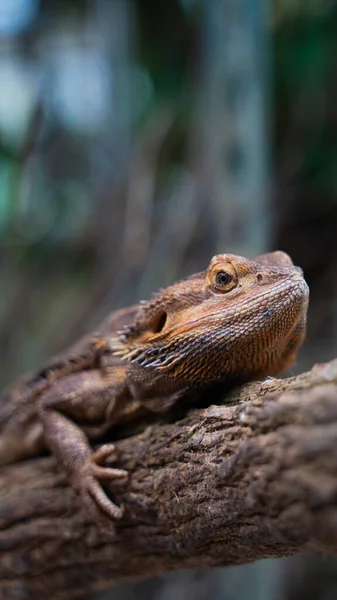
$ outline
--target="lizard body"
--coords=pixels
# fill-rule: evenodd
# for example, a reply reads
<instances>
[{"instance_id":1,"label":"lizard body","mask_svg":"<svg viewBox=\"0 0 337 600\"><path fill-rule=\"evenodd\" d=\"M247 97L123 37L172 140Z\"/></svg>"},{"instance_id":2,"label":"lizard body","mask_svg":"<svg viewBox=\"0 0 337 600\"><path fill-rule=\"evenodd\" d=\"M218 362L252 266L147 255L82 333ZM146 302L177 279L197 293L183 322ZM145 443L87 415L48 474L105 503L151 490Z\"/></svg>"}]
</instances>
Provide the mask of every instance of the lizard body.
<instances>
[{"instance_id":1,"label":"lizard body","mask_svg":"<svg viewBox=\"0 0 337 600\"><path fill-rule=\"evenodd\" d=\"M94 337L87 336L59 358L54 359L38 372L13 385L0 399L0 466L41 452L43 441L57 457L85 506L95 510L101 509L112 518L120 518L123 512L104 493L99 481L126 477L125 471L104 465L118 458L113 444L106 444L94 453L87 439L94 439L106 432L108 428L127 419L135 419L143 411L164 412L190 392L229 382L243 382L280 373L292 364L305 335L308 289L301 270L294 266L289 256L281 251L258 256L255 261L229 254L214 256L206 270L160 291L148 302L112 313Z\"/></svg>"}]
</instances>

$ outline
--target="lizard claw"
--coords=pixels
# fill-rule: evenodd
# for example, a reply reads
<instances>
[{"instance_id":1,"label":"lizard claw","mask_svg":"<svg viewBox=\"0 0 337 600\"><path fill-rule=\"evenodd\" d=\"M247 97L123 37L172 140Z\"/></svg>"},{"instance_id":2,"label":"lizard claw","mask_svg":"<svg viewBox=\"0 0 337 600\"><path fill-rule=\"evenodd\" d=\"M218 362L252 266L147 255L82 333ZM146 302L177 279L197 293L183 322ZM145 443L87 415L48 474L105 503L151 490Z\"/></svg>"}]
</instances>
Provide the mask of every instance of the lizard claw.
<instances>
[{"instance_id":1,"label":"lizard claw","mask_svg":"<svg viewBox=\"0 0 337 600\"><path fill-rule=\"evenodd\" d=\"M102 511L113 520L118 520L122 518L123 514L123 510L115 504L109 499L96 479L93 477L86 481L86 494L84 500L86 507L101 520L102 516L101 511Z\"/></svg>"},{"instance_id":2,"label":"lizard claw","mask_svg":"<svg viewBox=\"0 0 337 600\"><path fill-rule=\"evenodd\" d=\"M92 454L92 460L97 464L101 464L106 461L110 462L114 462L118 457L120 453L118 449L114 446L116 445L109 443L111 444L105 444L102 446Z\"/></svg>"},{"instance_id":3,"label":"lizard claw","mask_svg":"<svg viewBox=\"0 0 337 600\"><path fill-rule=\"evenodd\" d=\"M76 477L73 477L72 483L82 498L84 504L91 514L95 514L95 517L102 517L101 510L109 517L114 520L122 518L123 510L110 500L102 488L99 482L103 480L108 480L125 479L129 476L127 471L103 466L102 464L106 461L110 462L116 459L119 453L113 444L106 444L93 453Z\"/></svg>"},{"instance_id":4,"label":"lizard claw","mask_svg":"<svg viewBox=\"0 0 337 600\"><path fill-rule=\"evenodd\" d=\"M105 462L113 462L118 458L119 452L113 444L106 444L101 446L98 450L94 452L91 458L93 464L92 465L93 474L96 478L100 480L105 479L124 479L128 477L128 472L124 470L120 469L106 467L101 465Z\"/></svg>"}]
</instances>

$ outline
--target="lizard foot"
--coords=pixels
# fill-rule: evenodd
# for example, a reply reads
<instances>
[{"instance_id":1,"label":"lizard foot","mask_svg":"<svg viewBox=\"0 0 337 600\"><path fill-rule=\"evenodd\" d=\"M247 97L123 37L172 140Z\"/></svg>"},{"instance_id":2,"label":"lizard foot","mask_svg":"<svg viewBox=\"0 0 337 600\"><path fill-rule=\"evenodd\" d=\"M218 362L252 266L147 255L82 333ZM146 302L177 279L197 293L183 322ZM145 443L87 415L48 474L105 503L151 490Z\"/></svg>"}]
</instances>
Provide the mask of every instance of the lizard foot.
<instances>
[{"instance_id":1,"label":"lizard foot","mask_svg":"<svg viewBox=\"0 0 337 600\"><path fill-rule=\"evenodd\" d=\"M97 518L101 519L102 515L102 511L113 520L120 519L123 514L123 510L111 501L105 493L101 486L100 481L105 480L109 480L124 479L128 477L128 471L102 466L102 463L117 460L118 452L113 444L106 444L92 454L83 467L72 479L72 483L80 495L83 503L86 509Z\"/></svg>"}]
</instances>

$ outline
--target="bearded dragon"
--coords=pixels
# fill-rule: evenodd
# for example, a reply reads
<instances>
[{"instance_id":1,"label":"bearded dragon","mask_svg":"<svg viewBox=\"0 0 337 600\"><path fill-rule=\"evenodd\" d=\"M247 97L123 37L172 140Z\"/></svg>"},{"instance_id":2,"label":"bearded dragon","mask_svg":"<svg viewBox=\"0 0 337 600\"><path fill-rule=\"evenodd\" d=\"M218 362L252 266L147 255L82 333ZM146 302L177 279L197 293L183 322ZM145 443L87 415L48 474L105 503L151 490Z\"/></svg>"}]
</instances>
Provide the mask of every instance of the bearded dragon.
<instances>
[{"instance_id":1,"label":"bearded dragon","mask_svg":"<svg viewBox=\"0 0 337 600\"><path fill-rule=\"evenodd\" d=\"M112 426L136 418L143 411L159 412L168 410L192 392L209 391L211 386L238 383L276 375L292 365L305 336L309 292L301 268L294 266L288 254L279 251L259 256L253 260L230 254L214 255L207 269L158 292L147 302L112 313L95 336L88 336L58 358L54 358L36 373L21 380L4 392L0 400L0 466L40 453L44 446L50 449L67 473L70 482L78 493L84 506L106 514L113 519L121 518L123 512L103 491L100 481L127 477L126 471L106 465L118 458L115 446L109 442L93 452L88 439L97 439Z\"/></svg>"}]
</instances>

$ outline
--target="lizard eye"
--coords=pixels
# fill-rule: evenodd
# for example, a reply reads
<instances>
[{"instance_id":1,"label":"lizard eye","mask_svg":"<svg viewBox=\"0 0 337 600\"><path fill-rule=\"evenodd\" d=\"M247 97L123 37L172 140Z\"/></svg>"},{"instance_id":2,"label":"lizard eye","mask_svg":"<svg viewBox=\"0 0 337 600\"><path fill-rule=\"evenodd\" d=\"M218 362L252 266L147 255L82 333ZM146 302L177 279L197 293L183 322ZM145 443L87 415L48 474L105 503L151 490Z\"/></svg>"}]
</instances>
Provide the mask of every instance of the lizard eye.
<instances>
[{"instance_id":1,"label":"lizard eye","mask_svg":"<svg viewBox=\"0 0 337 600\"><path fill-rule=\"evenodd\" d=\"M214 291L217 291L221 293L226 293L230 291L236 287L238 283L236 273L231 271L231 267L227 270L222 269L216 270L213 274L211 285Z\"/></svg>"},{"instance_id":2,"label":"lizard eye","mask_svg":"<svg viewBox=\"0 0 337 600\"><path fill-rule=\"evenodd\" d=\"M225 271L219 271L216 275L216 285L220 287L224 287L228 285L232 280L232 275L229 273Z\"/></svg>"},{"instance_id":3,"label":"lizard eye","mask_svg":"<svg viewBox=\"0 0 337 600\"><path fill-rule=\"evenodd\" d=\"M234 266L228 261L223 261L223 256L213 258L206 273L206 286L216 293L226 293L238 286L238 275Z\"/></svg>"}]
</instances>

